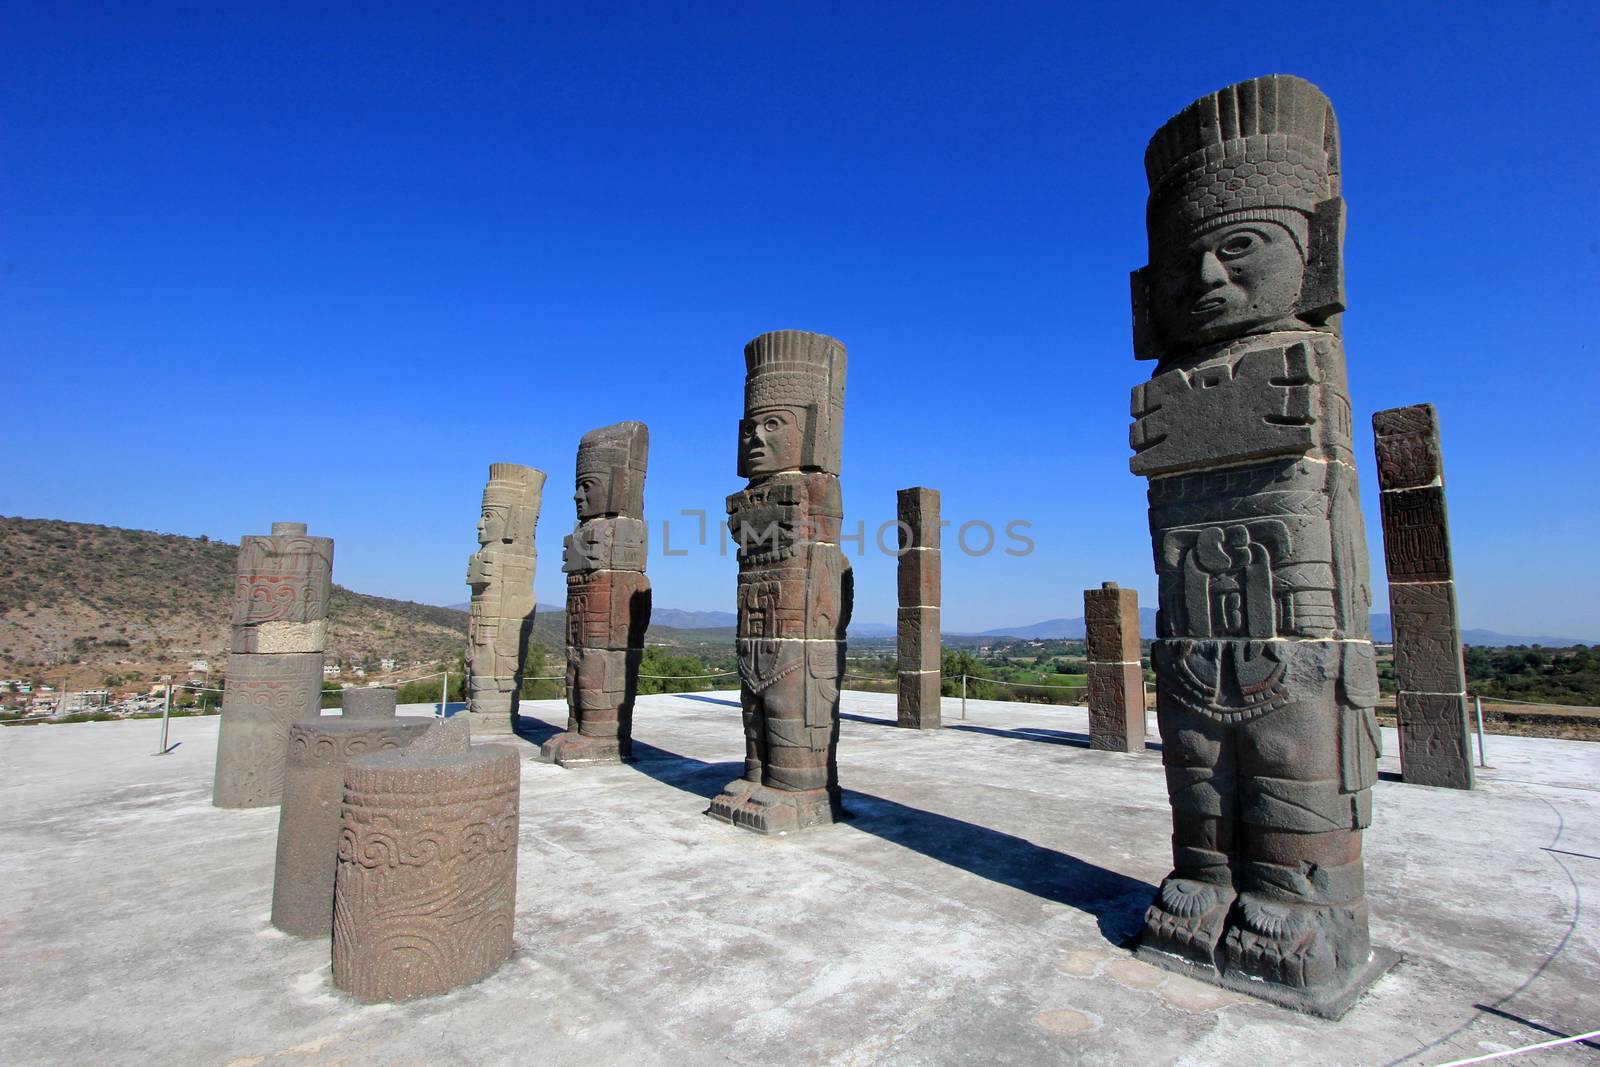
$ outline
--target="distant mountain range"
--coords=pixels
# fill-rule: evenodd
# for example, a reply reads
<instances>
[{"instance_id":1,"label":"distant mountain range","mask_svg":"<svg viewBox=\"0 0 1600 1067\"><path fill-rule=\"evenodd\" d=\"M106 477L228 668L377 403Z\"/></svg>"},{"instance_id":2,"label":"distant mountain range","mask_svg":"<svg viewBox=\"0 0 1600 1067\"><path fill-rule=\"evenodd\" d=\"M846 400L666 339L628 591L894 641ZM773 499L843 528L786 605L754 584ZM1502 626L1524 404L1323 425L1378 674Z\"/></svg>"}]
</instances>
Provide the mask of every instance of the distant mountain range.
<instances>
[{"instance_id":1,"label":"distant mountain range","mask_svg":"<svg viewBox=\"0 0 1600 1067\"><path fill-rule=\"evenodd\" d=\"M1086 634L1083 617L1049 619L1027 625L1004 627L977 632L946 631L950 637L1006 637L1030 640L1082 640ZM652 614L652 625L685 630L730 629L736 625L736 615L721 611L688 611L657 607ZM1464 644L1497 647L1535 644L1553 648L1568 647L1596 642L1579 638L1516 635L1485 629L1463 630ZM892 637L896 633L894 625L872 622L853 622L848 630L853 637ZM1373 639L1380 643L1392 642L1392 625L1388 613L1371 613L1370 620ZM1156 610L1151 608L1140 608L1140 630L1147 639L1155 634ZM539 613L561 612L560 606L540 604ZM457 610L465 611L469 605L456 605Z\"/></svg>"},{"instance_id":2,"label":"distant mountain range","mask_svg":"<svg viewBox=\"0 0 1600 1067\"><path fill-rule=\"evenodd\" d=\"M1035 640L1082 640L1085 635L1085 620L1081 617L1051 619L1028 625L999 628L980 632L972 636L993 637L1011 637ZM1147 636L1154 635L1156 611L1150 608L1140 608L1140 632Z\"/></svg>"}]
</instances>

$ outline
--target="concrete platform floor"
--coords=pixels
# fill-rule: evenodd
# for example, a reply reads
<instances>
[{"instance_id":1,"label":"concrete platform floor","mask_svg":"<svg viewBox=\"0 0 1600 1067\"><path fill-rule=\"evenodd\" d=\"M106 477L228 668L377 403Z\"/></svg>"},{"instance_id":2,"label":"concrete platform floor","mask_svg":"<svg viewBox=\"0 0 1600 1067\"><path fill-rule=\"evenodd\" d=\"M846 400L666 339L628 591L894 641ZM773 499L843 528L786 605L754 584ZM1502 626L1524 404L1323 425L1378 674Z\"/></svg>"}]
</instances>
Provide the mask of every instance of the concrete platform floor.
<instances>
[{"instance_id":1,"label":"concrete platform floor","mask_svg":"<svg viewBox=\"0 0 1600 1067\"><path fill-rule=\"evenodd\" d=\"M1088 751L1082 710L971 701L966 723L947 699L948 728L923 735L893 727L893 697L847 692L839 762L852 822L788 838L764 839L703 817L706 801L741 770L742 744L735 693L641 697L637 712L638 764L568 771L530 759L524 764L516 957L481 985L406 1006L361 1006L331 988L328 942L292 940L268 926L277 810L223 811L209 806L217 718L173 720L174 752L156 757L157 721L0 729L0 1062L85 1064L734 1063L744 1064L1127 1063L1434 1064L1600 1027L1600 926L1580 901L1600 899L1600 745L1493 736L1481 790L1467 794L1381 781L1366 849L1374 938L1407 958L1338 1024L1306 1018L1145 965L1121 949L1167 865L1168 814L1157 752L1133 756ZM526 753L565 721L558 702L533 704ZM1600 1043L1537 1054L1515 1063L1595 1063Z\"/></svg>"}]
</instances>

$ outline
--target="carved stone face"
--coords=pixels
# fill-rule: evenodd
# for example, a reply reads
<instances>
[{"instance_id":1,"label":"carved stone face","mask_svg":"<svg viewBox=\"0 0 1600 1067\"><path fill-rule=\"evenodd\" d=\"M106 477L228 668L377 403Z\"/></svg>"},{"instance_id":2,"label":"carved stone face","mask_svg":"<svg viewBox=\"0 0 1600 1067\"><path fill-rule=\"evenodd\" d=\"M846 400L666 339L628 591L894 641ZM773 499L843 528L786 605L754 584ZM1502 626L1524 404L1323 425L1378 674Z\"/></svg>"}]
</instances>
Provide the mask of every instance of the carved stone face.
<instances>
[{"instance_id":1,"label":"carved stone face","mask_svg":"<svg viewBox=\"0 0 1600 1067\"><path fill-rule=\"evenodd\" d=\"M1277 222L1244 220L1206 232L1184 244L1162 246L1154 263L1153 312L1165 343L1170 346L1201 344L1247 334L1280 324L1286 329L1298 324L1293 315L1301 292L1305 269L1304 258L1289 230Z\"/></svg>"},{"instance_id":2,"label":"carved stone face","mask_svg":"<svg viewBox=\"0 0 1600 1067\"><path fill-rule=\"evenodd\" d=\"M574 497L579 520L586 520L603 515L606 509L608 492L605 478L597 474L584 474L577 479Z\"/></svg>"},{"instance_id":3,"label":"carved stone face","mask_svg":"<svg viewBox=\"0 0 1600 1067\"><path fill-rule=\"evenodd\" d=\"M741 423L740 441L746 473L752 477L800 468L804 433L799 415L794 410L786 408L771 408L755 412Z\"/></svg>"},{"instance_id":4,"label":"carved stone face","mask_svg":"<svg viewBox=\"0 0 1600 1067\"><path fill-rule=\"evenodd\" d=\"M510 507L502 505L485 504L478 526L478 539L480 544L485 545L505 541L509 533Z\"/></svg>"}]
</instances>

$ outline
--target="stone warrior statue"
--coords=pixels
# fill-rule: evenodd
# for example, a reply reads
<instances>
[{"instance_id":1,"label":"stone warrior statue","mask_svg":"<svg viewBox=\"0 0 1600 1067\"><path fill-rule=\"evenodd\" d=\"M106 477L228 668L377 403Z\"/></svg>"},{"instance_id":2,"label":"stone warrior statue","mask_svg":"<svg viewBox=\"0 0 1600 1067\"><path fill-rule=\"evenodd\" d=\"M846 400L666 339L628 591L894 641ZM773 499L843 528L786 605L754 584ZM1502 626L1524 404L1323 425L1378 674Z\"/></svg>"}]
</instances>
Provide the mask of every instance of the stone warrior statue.
<instances>
[{"instance_id":1,"label":"stone warrior statue","mask_svg":"<svg viewBox=\"0 0 1600 1067\"><path fill-rule=\"evenodd\" d=\"M528 643L535 617L534 581L537 557L534 537L546 474L538 470L510 463L493 463L484 493L482 515L477 528L481 549L470 558L466 580L472 590L468 637L469 711L475 716L484 716L481 725L514 730Z\"/></svg>"},{"instance_id":2,"label":"stone warrior statue","mask_svg":"<svg viewBox=\"0 0 1600 1067\"><path fill-rule=\"evenodd\" d=\"M648 451L648 428L641 422L624 422L592 431L581 439L577 454L575 499L579 525L565 540L563 569L567 575L567 695L569 710L568 730L543 743L541 756L561 765L631 760L631 723L639 669L651 610L651 588L645 574L647 529L643 520L643 493Z\"/></svg>"},{"instance_id":3,"label":"stone warrior statue","mask_svg":"<svg viewBox=\"0 0 1600 1067\"><path fill-rule=\"evenodd\" d=\"M758 832L772 834L826 824L842 816L836 764L840 685L853 592L851 570L838 544L842 507L838 477L846 364L845 347L831 337L800 331L777 331L758 336L746 346L745 416L740 426L738 473L750 479L747 488L727 498L728 524L739 558L737 646L747 750L744 775L713 800L707 814Z\"/></svg>"},{"instance_id":4,"label":"stone warrior statue","mask_svg":"<svg viewBox=\"0 0 1600 1067\"><path fill-rule=\"evenodd\" d=\"M1326 96L1301 78L1270 76L1241 83L1197 100L1159 129L1147 148L1149 266L1132 274L1135 355L1158 361L1151 381L1133 389L1132 471L1149 479L1149 520L1159 581L1159 613L1152 657L1158 686L1158 719L1173 819L1174 868L1147 913L1138 952L1155 963L1195 969L1204 977L1298 1009L1336 1017L1394 957L1370 949L1360 833L1369 823L1379 737L1373 711L1378 685L1369 634L1367 558L1351 446L1351 415L1337 315L1344 310L1341 257L1344 218L1336 120Z\"/></svg>"}]
</instances>

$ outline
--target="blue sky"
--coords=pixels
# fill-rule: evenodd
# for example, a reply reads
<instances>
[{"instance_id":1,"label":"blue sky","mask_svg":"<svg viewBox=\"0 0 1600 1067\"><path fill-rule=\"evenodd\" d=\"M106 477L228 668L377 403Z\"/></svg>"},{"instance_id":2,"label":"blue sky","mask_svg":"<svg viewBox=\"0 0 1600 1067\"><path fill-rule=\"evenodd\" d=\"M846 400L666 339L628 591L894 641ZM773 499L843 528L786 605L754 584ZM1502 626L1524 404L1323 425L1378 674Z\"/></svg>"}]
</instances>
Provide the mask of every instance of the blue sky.
<instances>
[{"instance_id":1,"label":"blue sky","mask_svg":"<svg viewBox=\"0 0 1600 1067\"><path fill-rule=\"evenodd\" d=\"M585 429L631 417L651 425L652 578L662 607L731 609L735 566L711 546L664 558L658 523L672 517L674 548L741 483L734 471L745 340L773 327L826 331L850 347L842 488L848 517L864 519L869 547L856 563L859 619L893 621L893 562L870 548L900 486L937 486L951 521L1031 522L1029 555L945 553L945 628L976 629L1081 614L1081 591L1109 579L1155 594L1141 480L1127 473L1128 390L1150 371L1130 356L1127 271L1144 263L1142 149L1160 122L1202 93L1263 72L1300 73L1328 92L1342 121L1349 222L1345 332L1378 609L1386 609L1368 417L1379 408L1432 400L1440 409L1464 625L1600 639L1600 581L1591 548L1597 519L1595 317L1600 295L1600 6L1556 0L1524 5L1151 5L404 5L7 5L0 19L0 358L9 401L0 429L0 511L233 539L291 518L337 539L336 580L363 593L458 603L488 462L526 462L550 473L540 533L539 599L561 601L560 537L571 528L574 448Z\"/></svg>"}]
</instances>

